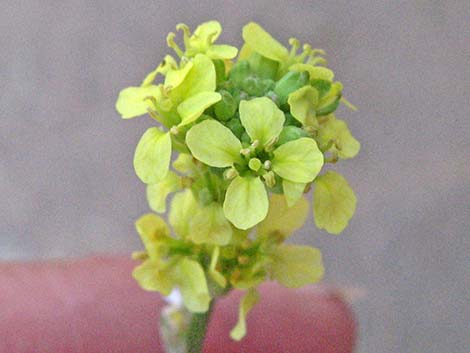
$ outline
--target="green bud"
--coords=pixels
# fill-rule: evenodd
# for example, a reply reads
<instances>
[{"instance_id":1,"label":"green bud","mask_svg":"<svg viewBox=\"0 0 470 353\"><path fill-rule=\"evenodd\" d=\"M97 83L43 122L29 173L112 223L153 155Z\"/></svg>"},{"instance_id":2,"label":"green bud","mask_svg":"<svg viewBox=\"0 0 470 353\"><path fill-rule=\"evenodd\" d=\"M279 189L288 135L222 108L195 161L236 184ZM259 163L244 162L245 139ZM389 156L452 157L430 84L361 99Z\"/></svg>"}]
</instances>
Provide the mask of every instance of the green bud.
<instances>
[{"instance_id":1,"label":"green bud","mask_svg":"<svg viewBox=\"0 0 470 353\"><path fill-rule=\"evenodd\" d=\"M222 96L221 100L214 105L214 112L217 118L222 121L226 121L233 117L237 109L237 104L235 100L229 92L221 89L218 93Z\"/></svg>"},{"instance_id":2,"label":"green bud","mask_svg":"<svg viewBox=\"0 0 470 353\"><path fill-rule=\"evenodd\" d=\"M319 98L321 98L330 90L331 86L331 82L325 80L319 79L315 79L310 82L311 86L312 86L317 89L319 96Z\"/></svg>"},{"instance_id":3,"label":"green bud","mask_svg":"<svg viewBox=\"0 0 470 353\"><path fill-rule=\"evenodd\" d=\"M249 76L251 74L250 69L250 65L247 60L242 60L235 64L230 71L229 76L230 79L236 87L240 87L245 78Z\"/></svg>"},{"instance_id":4,"label":"green bud","mask_svg":"<svg viewBox=\"0 0 470 353\"><path fill-rule=\"evenodd\" d=\"M309 135L306 131L301 128L294 126L285 126L281 132L279 136L278 145L281 145L287 142L291 141L296 140L302 137L308 137Z\"/></svg>"},{"instance_id":5,"label":"green bud","mask_svg":"<svg viewBox=\"0 0 470 353\"><path fill-rule=\"evenodd\" d=\"M275 79L278 71L279 63L273 60L271 60L255 52L249 57L248 62L249 62L251 71L257 75L263 78L267 78L273 80Z\"/></svg>"},{"instance_id":6,"label":"green bud","mask_svg":"<svg viewBox=\"0 0 470 353\"><path fill-rule=\"evenodd\" d=\"M262 86L261 81L260 79L255 77L256 76L247 76L242 82L242 89L248 93L249 95L260 96L262 95Z\"/></svg>"},{"instance_id":7,"label":"green bud","mask_svg":"<svg viewBox=\"0 0 470 353\"><path fill-rule=\"evenodd\" d=\"M306 85L309 81L309 75L307 71L300 72L296 72L290 71L279 80L274 87L274 91L278 96L280 100L280 104L283 105L287 103L287 99L289 94Z\"/></svg>"},{"instance_id":8,"label":"green bud","mask_svg":"<svg viewBox=\"0 0 470 353\"><path fill-rule=\"evenodd\" d=\"M266 184L269 188L273 188L275 186L276 182L275 174L271 171L269 172L264 174L263 177L264 180Z\"/></svg>"},{"instance_id":9,"label":"green bud","mask_svg":"<svg viewBox=\"0 0 470 353\"><path fill-rule=\"evenodd\" d=\"M302 124L289 113L285 113L285 119L284 126L291 126L302 127Z\"/></svg>"},{"instance_id":10,"label":"green bud","mask_svg":"<svg viewBox=\"0 0 470 353\"><path fill-rule=\"evenodd\" d=\"M233 98L235 101L237 106L238 106L241 100L247 100L249 97L249 95L245 92L242 90L238 88L235 88L231 93Z\"/></svg>"},{"instance_id":11,"label":"green bud","mask_svg":"<svg viewBox=\"0 0 470 353\"><path fill-rule=\"evenodd\" d=\"M243 133L240 140L241 140L242 144L245 145L250 145L251 141L251 139L249 135L245 132L243 132Z\"/></svg>"},{"instance_id":12,"label":"green bud","mask_svg":"<svg viewBox=\"0 0 470 353\"><path fill-rule=\"evenodd\" d=\"M231 119L225 123L226 127L230 129L233 134L238 138L240 139L245 130L242 125L239 118L236 117Z\"/></svg>"}]
</instances>

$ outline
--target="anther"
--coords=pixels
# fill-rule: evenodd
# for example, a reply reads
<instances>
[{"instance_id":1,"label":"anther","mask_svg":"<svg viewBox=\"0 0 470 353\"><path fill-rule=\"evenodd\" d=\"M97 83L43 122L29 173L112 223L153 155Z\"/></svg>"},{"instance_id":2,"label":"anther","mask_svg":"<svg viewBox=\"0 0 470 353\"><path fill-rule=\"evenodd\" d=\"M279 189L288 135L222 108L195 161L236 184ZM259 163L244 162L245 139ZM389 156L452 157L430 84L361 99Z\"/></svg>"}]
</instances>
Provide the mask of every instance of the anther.
<instances>
[{"instance_id":1,"label":"anther","mask_svg":"<svg viewBox=\"0 0 470 353\"><path fill-rule=\"evenodd\" d=\"M243 156L248 156L252 153L251 152L250 148L244 148L240 150L240 154L245 155Z\"/></svg>"},{"instance_id":2,"label":"anther","mask_svg":"<svg viewBox=\"0 0 470 353\"><path fill-rule=\"evenodd\" d=\"M178 127L176 126L172 126L169 131L170 131L170 133L174 135L178 135L179 133Z\"/></svg>"}]
</instances>

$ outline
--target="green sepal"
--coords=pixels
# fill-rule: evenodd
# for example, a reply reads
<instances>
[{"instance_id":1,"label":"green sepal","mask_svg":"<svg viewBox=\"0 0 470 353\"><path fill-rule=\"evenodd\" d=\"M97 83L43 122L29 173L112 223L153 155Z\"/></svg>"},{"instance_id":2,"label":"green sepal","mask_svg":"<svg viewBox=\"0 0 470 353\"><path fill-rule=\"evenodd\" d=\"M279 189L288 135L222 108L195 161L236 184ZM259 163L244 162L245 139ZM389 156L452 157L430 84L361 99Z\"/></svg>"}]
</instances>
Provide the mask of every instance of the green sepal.
<instances>
[{"instance_id":1,"label":"green sepal","mask_svg":"<svg viewBox=\"0 0 470 353\"><path fill-rule=\"evenodd\" d=\"M223 121L227 121L231 119L234 115L238 107L237 103L230 93L225 90L220 90L219 93L221 96L221 100L214 105L214 112L218 120Z\"/></svg>"},{"instance_id":2,"label":"green sepal","mask_svg":"<svg viewBox=\"0 0 470 353\"><path fill-rule=\"evenodd\" d=\"M281 145L286 143L290 141L296 140L302 137L307 137L310 135L305 130L296 126L284 126L284 127L281 132L278 140L277 145Z\"/></svg>"},{"instance_id":3,"label":"green sepal","mask_svg":"<svg viewBox=\"0 0 470 353\"><path fill-rule=\"evenodd\" d=\"M290 71L284 75L276 84L273 90L276 95L278 96L279 100L281 106L287 103L287 101L289 94L308 84L309 80L309 76L307 72L298 72Z\"/></svg>"}]
</instances>

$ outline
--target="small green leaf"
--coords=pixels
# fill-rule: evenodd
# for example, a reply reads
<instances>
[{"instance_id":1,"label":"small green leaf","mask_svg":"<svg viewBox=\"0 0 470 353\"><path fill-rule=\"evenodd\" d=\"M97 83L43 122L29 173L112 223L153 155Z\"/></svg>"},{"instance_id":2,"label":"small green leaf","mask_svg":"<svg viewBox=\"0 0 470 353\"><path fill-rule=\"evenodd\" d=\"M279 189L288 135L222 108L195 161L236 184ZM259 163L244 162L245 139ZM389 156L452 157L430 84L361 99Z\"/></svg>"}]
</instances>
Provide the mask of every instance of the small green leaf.
<instances>
[{"instance_id":1,"label":"small green leaf","mask_svg":"<svg viewBox=\"0 0 470 353\"><path fill-rule=\"evenodd\" d=\"M194 157L208 165L221 168L230 166L241 160L240 153L242 146L240 142L233 134L230 130L218 122L213 120L205 120L191 128L186 135L186 142Z\"/></svg>"},{"instance_id":2,"label":"small green leaf","mask_svg":"<svg viewBox=\"0 0 470 353\"><path fill-rule=\"evenodd\" d=\"M134 167L137 175L145 184L154 184L164 179L168 172L171 155L171 138L169 133L164 133L156 127L148 129L143 135L137 146L134 157Z\"/></svg>"},{"instance_id":3,"label":"small green leaf","mask_svg":"<svg viewBox=\"0 0 470 353\"><path fill-rule=\"evenodd\" d=\"M181 178L173 172L169 171L165 178L159 183L147 185L146 194L149 205L152 210L158 213L162 213L166 212L166 200L169 194L173 192L177 191L181 189Z\"/></svg>"},{"instance_id":4,"label":"small green leaf","mask_svg":"<svg viewBox=\"0 0 470 353\"><path fill-rule=\"evenodd\" d=\"M271 270L272 278L284 286L290 288L296 288L315 283L321 280L324 274L324 269L322 261L321 253L318 249L306 246L302 246L282 244L275 248L271 255L272 259Z\"/></svg>"},{"instance_id":5,"label":"small green leaf","mask_svg":"<svg viewBox=\"0 0 470 353\"><path fill-rule=\"evenodd\" d=\"M177 108L178 113L182 120L179 126L183 126L191 123L198 119L206 109L221 99L220 94L215 92L201 92L183 101Z\"/></svg>"},{"instance_id":6,"label":"small green leaf","mask_svg":"<svg viewBox=\"0 0 470 353\"><path fill-rule=\"evenodd\" d=\"M253 22L251 22L243 27L242 35L244 40L249 46L252 50L272 60L283 62L287 60L288 56L288 50L280 43L276 40L267 32L259 25Z\"/></svg>"},{"instance_id":7,"label":"small green leaf","mask_svg":"<svg viewBox=\"0 0 470 353\"><path fill-rule=\"evenodd\" d=\"M270 199L268 215L257 227L257 233L260 235L264 235L268 236L274 233L279 233L285 237L290 236L293 232L302 227L305 222L308 215L309 205L307 201L303 198L300 198L295 205L291 206L287 205L285 197L283 195L273 194Z\"/></svg>"},{"instance_id":8,"label":"small green leaf","mask_svg":"<svg viewBox=\"0 0 470 353\"><path fill-rule=\"evenodd\" d=\"M301 199L304 192L307 184L305 183L298 183L290 181L286 179L283 179L282 183L283 191L287 204L288 207L291 207L295 205L299 199Z\"/></svg>"},{"instance_id":9,"label":"small green leaf","mask_svg":"<svg viewBox=\"0 0 470 353\"><path fill-rule=\"evenodd\" d=\"M238 321L235 327L231 330L230 335L233 340L240 341L246 334L246 318L248 314L254 306L259 300L259 295L256 289L249 289L246 293L242 298L240 302L239 309L239 316Z\"/></svg>"},{"instance_id":10,"label":"small green leaf","mask_svg":"<svg viewBox=\"0 0 470 353\"><path fill-rule=\"evenodd\" d=\"M198 313L207 312L211 298L209 294L207 283L204 271L201 265L196 261L186 258L182 258L175 266L174 270L175 280L181 292L184 304L189 311Z\"/></svg>"},{"instance_id":11,"label":"small green leaf","mask_svg":"<svg viewBox=\"0 0 470 353\"><path fill-rule=\"evenodd\" d=\"M357 200L353 191L346 180L339 174L329 170L327 173L316 178L313 202L314 204L314 217L317 227L325 230L332 234L338 234L342 232L355 212Z\"/></svg>"},{"instance_id":12,"label":"small green leaf","mask_svg":"<svg viewBox=\"0 0 470 353\"><path fill-rule=\"evenodd\" d=\"M323 155L318 148L316 143L313 139L304 137L284 144L274 150L274 158L272 162L272 168L274 172L283 178L294 182L303 183L311 182L317 175L320 171L323 165Z\"/></svg>"},{"instance_id":13,"label":"small green leaf","mask_svg":"<svg viewBox=\"0 0 470 353\"><path fill-rule=\"evenodd\" d=\"M155 97L159 95L159 90L158 86L152 85L142 87L129 87L122 90L119 94L119 96L116 102L116 109L121 115L123 119L127 119L136 117L148 113L148 109L152 107L151 102L147 97Z\"/></svg>"},{"instance_id":14,"label":"small green leaf","mask_svg":"<svg viewBox=\"0 0 470 353\"><path fill-rule=\"evenodd\" d=\"M232 233L231 225L225 217L222 207L220 204L214 202L204 207L199 207L193 215L191 222L191 239L197 244L202 244L227 245L231 239Z\"/></svg>"},{"instance_id":15,"label":"small green leaf","mask_svg":"<svg viewBox=\"0 0 470 353\"><path fill-rule=\"evenodd\" d=\"M255 98L249 101L241 101L239 109L241 124L245 127L246 131L253 141L258 140L261 146L262 146L273 139L278 137L282 129L285 120L284 113L277 107L273 101L265 97L258 98Z\"/></svg>"},{"instance_id":16,"label":"small green leaf","mask_svg":"<svg viewBox=\"0 0 470 353\"><path fill-rule=\"evenodd\" d=\"M269 204L267 193L264 185L259 177L242 177L238 176L232 181L227 190L223 207L225 215L237 228L243 229L247 229L262 221L267 215Z\"/></svg>"}]
</instances>

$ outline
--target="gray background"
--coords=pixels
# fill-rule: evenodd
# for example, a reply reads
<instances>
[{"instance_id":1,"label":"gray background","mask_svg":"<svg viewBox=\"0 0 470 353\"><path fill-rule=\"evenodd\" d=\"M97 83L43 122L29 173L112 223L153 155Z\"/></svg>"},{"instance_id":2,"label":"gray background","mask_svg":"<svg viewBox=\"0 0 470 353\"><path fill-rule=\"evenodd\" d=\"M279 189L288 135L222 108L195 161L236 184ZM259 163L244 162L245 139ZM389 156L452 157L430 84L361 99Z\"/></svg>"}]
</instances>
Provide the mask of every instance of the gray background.
<instances>
[{"instance_id":1,"label":"gray background","mask_svg":"<svg viewBox=\"0 0 470 353\"><path fill-rule=\"evenodd\" d=\"M4 259L34 259L84 255L97 252L126 253L141 246L133 229L133 220L147 210L143 186L132 171L132 157L138 138L151 123L147 117L123 122L113 108L120 88L139 83L167 52L165 36L180 21L193 26L207 19L219 19L225 28L222 41L240 45L242 25L251 20L258 21L285 43L292 35L328 51L330 64L344 84L346 96L360 107L360 112L352 113L343 108L338 115L348 121L353 132L363 144L359 158L338 165L359 196L357 213L344 235L336 237L317 230L310 221L298 238L322 248L327 266L327 281L338 285L360 287L367 291L366 297L354 305L359 318L361 338L358 353L392 352L464 352L469 328L469 207L470 199L469 132L469 54L468 1L232 1L220 2L92 0L55 1L51 0L2 0L0 15L0 256Z\"/></svg>"}]
</instances>

